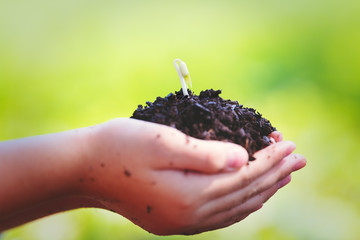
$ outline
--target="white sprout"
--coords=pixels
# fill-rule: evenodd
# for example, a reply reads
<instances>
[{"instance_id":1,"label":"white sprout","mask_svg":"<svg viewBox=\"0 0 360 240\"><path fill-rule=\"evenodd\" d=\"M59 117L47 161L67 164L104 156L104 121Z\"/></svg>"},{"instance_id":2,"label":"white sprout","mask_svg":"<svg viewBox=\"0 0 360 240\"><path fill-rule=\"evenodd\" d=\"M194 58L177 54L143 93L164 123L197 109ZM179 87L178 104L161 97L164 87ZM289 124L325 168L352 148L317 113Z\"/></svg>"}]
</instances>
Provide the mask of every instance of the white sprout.
<instances>
[{"instance_id":1,"label":"white sprout","mask_svg":"<svg viewBox=\"0 0 360 240\"><path fill-rule=\"evenodd\" d=\"M173 62L175 68L177 72L180 79L183 93L184 96L188 96L189 95L187 89L188 87L192 87L192 85L188 69L185 63L179 59L175 59Z\"/></svg>"}]
</instances>

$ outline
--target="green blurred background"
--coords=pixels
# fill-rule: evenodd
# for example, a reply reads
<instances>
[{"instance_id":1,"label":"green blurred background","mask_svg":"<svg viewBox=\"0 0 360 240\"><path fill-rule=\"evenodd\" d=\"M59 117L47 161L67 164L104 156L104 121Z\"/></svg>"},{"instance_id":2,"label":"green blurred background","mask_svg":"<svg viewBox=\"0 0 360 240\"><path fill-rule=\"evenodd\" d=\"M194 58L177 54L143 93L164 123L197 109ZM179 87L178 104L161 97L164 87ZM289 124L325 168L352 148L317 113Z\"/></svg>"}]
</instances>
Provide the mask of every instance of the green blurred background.
<instances>
[{"instance_id":1,"label":"green blurred background","mask_svg":"<svg viewBox=\"0 0 360 240\"><path fill-rule=\"evenodd\" d=\"M360 142L359 138L360 96L360 2L348 0L238 1L158 1L72 0L50 1L0 0L0 140L5 140L60 131L97 124L117 117L129 117L138 105L180 89L180 82L171 61L178 57L186 62L192 78L193 90L197 93L207 88L223 89L222 97L256 108L280 130L286 138L297 142L297 151L308 158L308 167L293 175L293 182L274 196L262 209L241 222L225 229L186 238L193 239L356 239L360 236ZM83 209L51 216L5 232L1 239L53 239L184 239L180 236L160 237L149 234L121 217L109 212L93 209Z\"/></svg>"}]
</instances>

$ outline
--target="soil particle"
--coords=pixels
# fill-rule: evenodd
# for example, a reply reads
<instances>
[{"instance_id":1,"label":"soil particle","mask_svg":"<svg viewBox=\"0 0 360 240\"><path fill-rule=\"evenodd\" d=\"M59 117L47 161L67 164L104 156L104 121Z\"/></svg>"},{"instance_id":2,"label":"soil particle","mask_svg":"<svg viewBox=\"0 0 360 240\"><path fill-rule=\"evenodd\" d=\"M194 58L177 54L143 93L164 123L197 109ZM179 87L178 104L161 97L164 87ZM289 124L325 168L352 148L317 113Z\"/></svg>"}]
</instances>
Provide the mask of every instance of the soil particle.
<instances>
[{"instance_id":1,"label":"soil particle","mask_svg":"<svg viewBox=\"0 0 360 240\"><path fill-rule=\"evenodd\" d=\"M125 169L124 171L124 175L128 177L131 177L131 172L129 172L129 171Z\"/></svg>"},{"instance_id":2,"label":"soil particle","mask_svg":"<svg viewBox=\"0 0 360 240\"><path fill-rule=\"evenodd\" d=\"M188 135L199 139L214 140L237 143L244 147L249 152L250 160L254 160L253 154L257 151L270 145L271 141L267 136L272 132L276 130L267 119L263 118L261 114L252 108L244 107L236 101L225 100L220 97L221 90L217 90L210 89L201 92L198 96L189 91L189 96L184 96L182 90L169 94L163 98L159 97L152 103L147 101L147 106L139 105L130 118L143 120L166 125L173 127L183 132Z\"/></svg>"},{"instance_id":3,"label":"soil particle","mask_svg":"<svg viewBox=\"0 0 360 240\"><path fill-rule=\"evenodd\" d=\"M148 204L146 209L148 214L150 214L152 210L152 207L149 205Z\"/></svg>"}]
</instances>

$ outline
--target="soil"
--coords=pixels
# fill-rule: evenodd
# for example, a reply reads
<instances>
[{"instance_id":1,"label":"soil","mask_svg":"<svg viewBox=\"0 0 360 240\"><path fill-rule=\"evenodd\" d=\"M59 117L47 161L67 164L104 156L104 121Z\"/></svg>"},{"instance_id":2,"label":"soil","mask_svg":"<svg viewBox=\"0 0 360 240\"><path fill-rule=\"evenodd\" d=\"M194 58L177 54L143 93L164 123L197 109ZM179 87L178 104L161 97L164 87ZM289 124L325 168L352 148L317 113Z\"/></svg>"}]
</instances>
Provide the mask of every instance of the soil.
<instances>
[{"instance_id":1,"label":"soil","mask_svg":"<svg viewBox=\"0 0 360 240\"><path fill-rule=\"evenodd\" d=\"M221 90L213 90L213 89L202 91L198 96L189 91L189 96L184 96L181 89L179 91L168 95L164 98L159 97L153 102L146 102L147 106L138 105L131 118L167 125L175 128L190 136L200 139L225 141L240 144L249 152L250 160L254 160L253 154L257 151L270 145L272 141L267 137L270 133L276 130L267 119L263 118L261 114L252 108L242 107L237 101L225 100L220 97Z\"/></svg>"}]
</instances>

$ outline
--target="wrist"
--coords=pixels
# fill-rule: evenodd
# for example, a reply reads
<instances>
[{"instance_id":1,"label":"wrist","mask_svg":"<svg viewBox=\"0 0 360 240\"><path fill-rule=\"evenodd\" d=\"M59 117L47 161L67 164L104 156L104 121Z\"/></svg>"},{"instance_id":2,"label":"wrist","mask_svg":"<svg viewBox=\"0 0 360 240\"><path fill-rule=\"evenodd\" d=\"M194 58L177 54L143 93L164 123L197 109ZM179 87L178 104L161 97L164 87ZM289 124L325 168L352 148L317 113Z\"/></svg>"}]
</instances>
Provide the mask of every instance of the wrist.
<instances>
[{"instance_id":1,"label":"wrist","mask_svg":"<svg viewBox=\"0 0 360 240\"><path fill-rule=\"evenodd\" d=\"M104 123L79 129L76 142L74 143L76 151L76 163L72 165L73 176L68 191L71 194L84 198L98 199L104 186L103 187L104 178L106 178L106 171L109 166L106 155L111 150L107 149L108 132L112 132L109 128L109 121Z\"/></svg>"},{"instance_id":2,"label":"wrist","mask_svg":"<svg viewBox=\"0 0 360 240\"><path fill-rule=\"evenodd\" d=\"M71 149L73 156L71 160L67 162L67 176L64 180L66 183L65 195L70 196L89 197L89 185L88 183L92 181L92 177L89 176L89 173L93 171L94 154L95 142L96 137L95 134L97 126L90 127L86 127L78 129L72 130L68 133L72 135L71 140L68 144Z\"/></svg>"},{"instance_id":3,"label":"wrist","mask_svg":"<svg viewBox=\"0 0 360 240\"><path fill-rule=\"evenodd\" d=\"M85 171L85 163L89 158L90 148L89 141L91 138L92 132L90 128L86 127L84 128L76 129L59 133L55 133L53 137L49 137L49 145L53 145L54 150L50 153L54 155L53 161L49 162L49 164L44 166L44 171L48 170L49 180L48 187L54 189L53 195L54 198L58 197L59 198L75 196L81 196L82 192L79 183Z\"/></svg>"},{"instance_id":4,"label":"wrist","mask_svg":"<svg viewBox=\"0 0 360 240\"><path fill-rule=\"evenodd\" d=\"M83 197L95 199L104 199L108 191L112 191L112 182L114 182L113 176L117 176L116 181L120 181L124 177L122 172L118 170L118 164L124 159L123 138L118 135L126 130L124 127L127 119L114 119L110 121L83 129L80 138L81 146L79 156L79 163L75 166L76 170L77 179L75 179L76 184L74 184L73 192Z\"/></svg>"}]
</instances>

